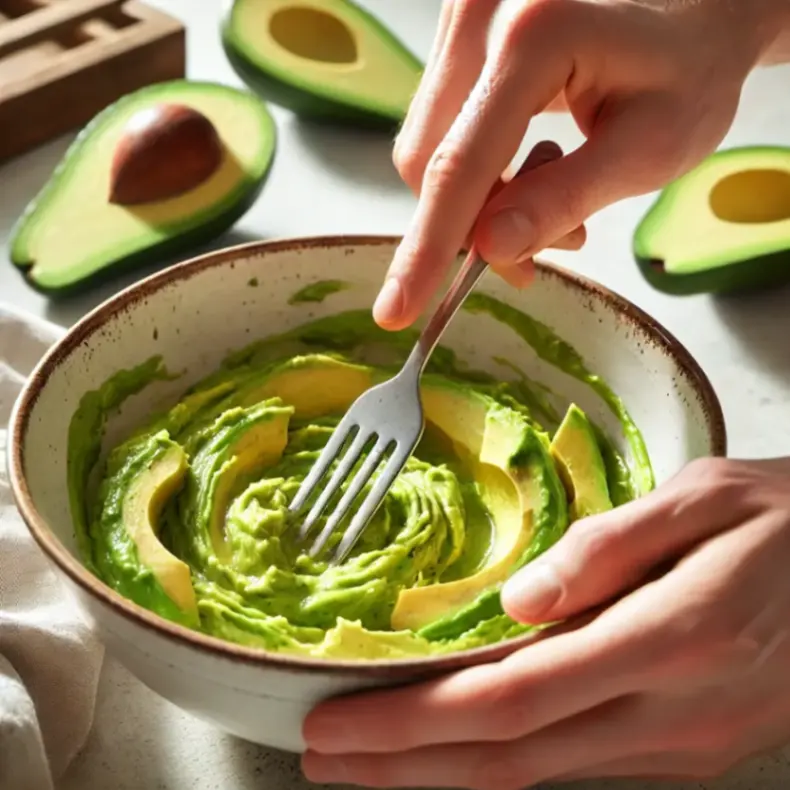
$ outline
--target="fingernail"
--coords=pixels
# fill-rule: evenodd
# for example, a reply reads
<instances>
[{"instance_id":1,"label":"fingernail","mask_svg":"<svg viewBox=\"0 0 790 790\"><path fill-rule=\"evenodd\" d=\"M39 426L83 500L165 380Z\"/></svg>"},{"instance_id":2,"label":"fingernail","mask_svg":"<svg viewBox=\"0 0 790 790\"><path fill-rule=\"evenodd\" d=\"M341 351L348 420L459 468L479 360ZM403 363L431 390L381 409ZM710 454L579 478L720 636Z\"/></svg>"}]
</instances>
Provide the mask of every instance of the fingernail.
<instances>
[{"instance_id":1,"label":"fingernail","mask_svg":"<svg viewBox=\"0 0 790 790\"><path fill-rule=\"evenodd\" d=\"M503 262L519 262L529 257L530 252L529 248L533 240L534 229L531 221L524 213L516 209L506 209L490 217L488 224L489 247L488 255L492 260Z\"/></svg>"},{"instance_id":2,"label":"fingernail","mask_svg":"<svg viewBox=\"0 0 790 790\"><path fill-rule=\"evenodd\" d=\"M533 566L528 566L518 572L505 583L502 592L502 598L507 600L509 605L505 608L511 608L520 614L527 615L531 618L539 617L548 612L555 606L562 596L562 586L558 577L550 564L537 563Z\"/></svg>"},{"instance_id":3,"label":"fingernail","mask_svg":"<svg viewBox=\"0 0 790 790\"><path fill-rule=\"evenodd\" d=\"M348 773L346 764L342 758L333 756L320 755L313 752L307 752L302 759L302 770L308 780L317 783L339 783L348 781Z\"/></svg>"},{"instance_id":4,"label":"fingernail","mask_svg":"<svg viewBox=\"0 0 790 790\"><path fill-rule=\"evenodd\" d=\"M373 310L376 320L393 320L399 318L403 311L404 306L403 301L403 292L399 280L395 277L390 277L385 282L374 304Z\"/></svg>"}]
</instances>

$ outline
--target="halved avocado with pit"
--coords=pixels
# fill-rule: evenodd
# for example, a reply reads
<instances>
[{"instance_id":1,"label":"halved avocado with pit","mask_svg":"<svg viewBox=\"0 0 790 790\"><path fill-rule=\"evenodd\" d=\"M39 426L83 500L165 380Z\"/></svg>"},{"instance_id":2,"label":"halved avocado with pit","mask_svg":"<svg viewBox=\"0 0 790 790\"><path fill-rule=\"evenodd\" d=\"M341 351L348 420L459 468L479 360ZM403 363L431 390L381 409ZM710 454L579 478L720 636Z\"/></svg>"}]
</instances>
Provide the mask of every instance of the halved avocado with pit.
<instances>
[{"instance_id":1,"label":"halved avocado with pit","mask_svg":"<svg viewBox=\"0 0 790 790\"><path fill-rule=\"evenodd\" d=\"M396 128L403 119L420 80L424 65L373 15L349 0L326 0L319 4L300 2L296 0L234 0L222 21L222 42L229 61L241 78L265 99L289 109L299 116L312 119L388 129Z\"/></svg>"},{"instance_id":2,"label":"halved avocado with pit","mask_svg":"<svg viewBox=\"0 0 790 790\"><path fill-rule=\"evenodd\" d=\"M639 224L634 234L633 247L635 258L645 279L657 289L675 295L687 295L705 292L722 293L753 289L790 281L790 148L778 146L760 146L720 150L665 188Z\"/></svg>"},{"instance_id":3,"label":"halved avocado with pit","mask_svg":"<svg viewBox=\"0 0 790 790\"><path fill-rule=\"evenodd\" d=\"M216 83L178 80L151 85L128 95L103 110L80 132L40 193L32 200L11 231L10 258L33 287L54 296L66 294L138 264L147 263L209 241L227 230L247 211L263 189L275 153L276 129L265 103L247 92Z\"/></svg>"}]
</instances>

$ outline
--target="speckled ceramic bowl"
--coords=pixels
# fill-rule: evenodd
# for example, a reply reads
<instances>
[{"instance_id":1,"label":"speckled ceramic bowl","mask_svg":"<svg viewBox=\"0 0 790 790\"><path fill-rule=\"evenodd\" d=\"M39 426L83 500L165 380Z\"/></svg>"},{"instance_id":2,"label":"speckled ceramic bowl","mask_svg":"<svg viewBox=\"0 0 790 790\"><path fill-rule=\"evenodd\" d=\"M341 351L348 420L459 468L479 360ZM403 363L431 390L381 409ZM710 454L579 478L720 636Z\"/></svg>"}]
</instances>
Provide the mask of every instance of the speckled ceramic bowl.
<instances>
[{"instance_id":1,"label":"speckled ceramic bowl","mask_svg":"<svg viewBox=\"0 0 790 790\"><path fill-rule=\"evenodd\" d=\"M439 658L367 663L301 659L235 645L177 626L125 599L90 574L80 563L70 515L66 479L68 424L80 398L115 372L160 353L169 369L186 371L177 381L160 381L133 398L111 422L105 441L112 441L143 419L150 410L176 398L188 384L215 368L229 351L317 316L372 304L398 239L358 237L308 239L248 244L195 259L158 274L118 294L75 325L41 361L18 399L11 421L10 470L15 499L34 537L94 625L112 654L148 686L177 705L243 738L300 752L302 718L315 701L340 692L383 684L401 683L504 656L528 638ZM644 435L659 484L695 456L725 454L725 432L721 409L706 377L682 345L634 305L593 283L548 265L539 265L534 286L518 293L490 273L478 287L545 322L572 345L619 393ZM475 366L509 377L493 358L506 357L554 390L573 399L617 435L619 425L593 392L538 358L517 336L491 319L461 311L442 340ZM300 287L329 275L353 284L320 303L288 304L288 298Z\"/></svg>"}]
</instances>

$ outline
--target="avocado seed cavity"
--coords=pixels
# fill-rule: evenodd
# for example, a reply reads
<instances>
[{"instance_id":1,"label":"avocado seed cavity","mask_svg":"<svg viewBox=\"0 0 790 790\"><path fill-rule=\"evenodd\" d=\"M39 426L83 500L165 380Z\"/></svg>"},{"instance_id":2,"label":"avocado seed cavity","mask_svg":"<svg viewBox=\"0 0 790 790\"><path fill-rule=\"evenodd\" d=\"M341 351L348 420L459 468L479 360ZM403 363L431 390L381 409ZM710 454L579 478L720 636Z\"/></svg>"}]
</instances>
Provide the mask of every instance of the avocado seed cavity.
<instances>
[{"instance_id":1,"label":"avocado seed cavity","mask_svg":"<svg viewBox=\"0 0 790 790\"><path fill-rule=\"evenodd\" d=\"M271 18L269 27L272 38L282 47L294 55L306 59L324 63L341 64L351 64L357 61L358 57L357 45L351 31L342 20L324 11L306 7L293 7L279 10Z\"/></svg>"},{"instance_id":2,"label":"avocado seed cavity","mask_svg":"<svg viewBox=\"0 0 790 790\"><path fill-rule=\"evenodd\" d=\"M770 169L750 169L733 173L722 178L714 187L710 194L710 206L715 216L722 221L742 224L747 223L751 224L781 222L790 219L790 170Z\"/></svg>"}]
</instances>

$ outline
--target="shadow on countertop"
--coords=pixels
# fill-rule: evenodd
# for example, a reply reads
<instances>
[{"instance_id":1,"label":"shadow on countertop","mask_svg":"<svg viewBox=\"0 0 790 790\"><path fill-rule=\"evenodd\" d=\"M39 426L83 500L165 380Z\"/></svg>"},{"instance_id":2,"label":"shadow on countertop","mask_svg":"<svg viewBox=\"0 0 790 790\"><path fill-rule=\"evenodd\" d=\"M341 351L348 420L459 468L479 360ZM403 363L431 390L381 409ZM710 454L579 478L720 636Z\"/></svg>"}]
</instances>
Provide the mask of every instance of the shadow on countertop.
<instances>
[{"instance_id":1,"label":"shadow on countertop","mask_svg":"<svg viewBox=\"0 0 790 790\"><path fill-rule=\"evenodd\" d=\"M772 289L729 295L718 295L711 297L711 303L715 312L730 332L722 335L722 342L732 342L737 344L754 359L755 364L760 366L767 375L781 382L790 383L790 284Z\"/></svg>"},{"instance_id":2,"label":"shadow on countertop","mask_svg":"<svg viewBox=\"0 0 790 790\"><path fill-rule=\"evenodd\" d=\"M236 767L238 784L233 786L239 790L309 790L364 790L362 786L340 785L318 785L307 780L301 771L299 755L280 751L244 741L232 736L225 736L222 741L225 753L222 758Z\"/></svg>"},{"instance_id":3,"label":"shadow on countertop","mask_svg":"<svg viewBox=\"0 0 790 790\"><path fill-rule=\"evenodd\" d=\"M299 144L305 155L314 158L317 165L324 168L345 179L366 187L371 187L384 193L410 192L395 168L392 159L394 133L322 123L294 117L288 120L289 133Z\"/></svg>"}]
</instances>

